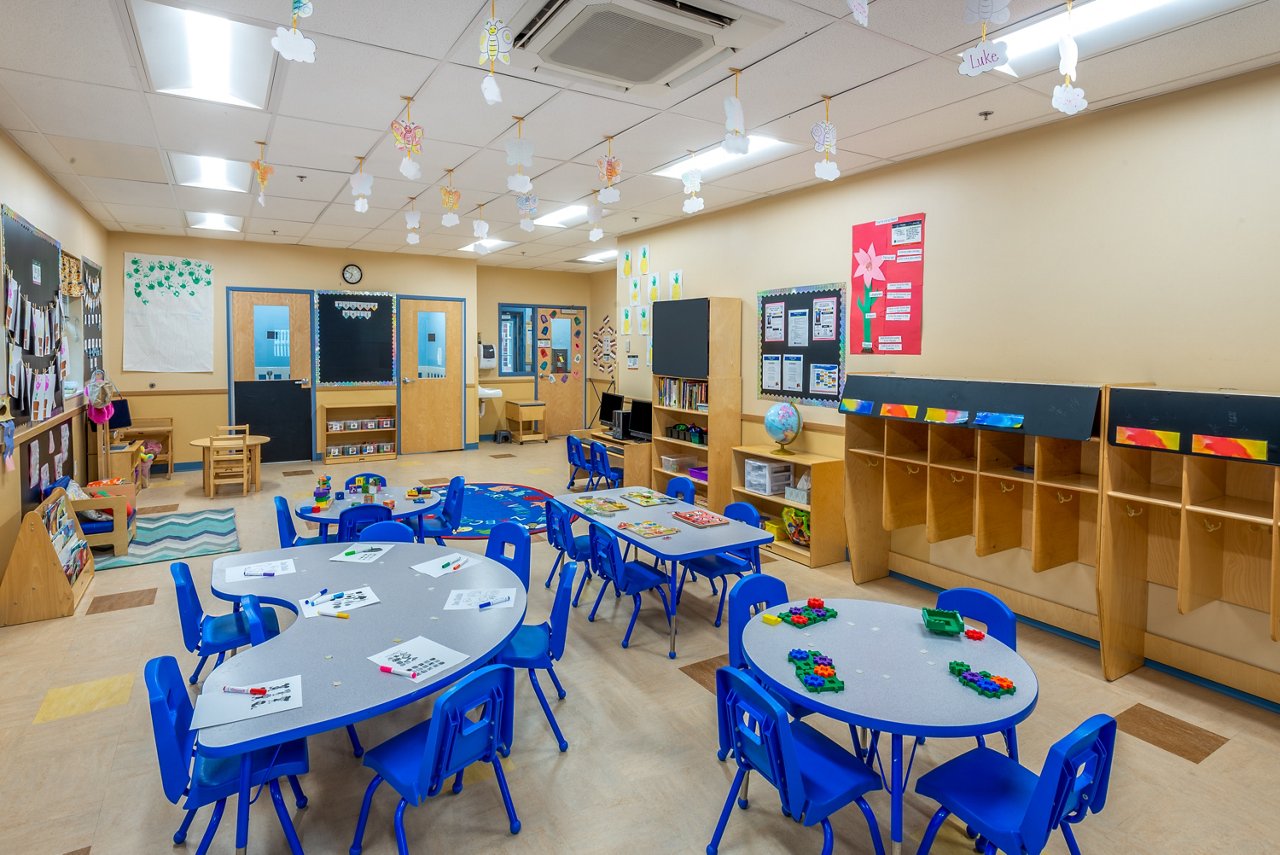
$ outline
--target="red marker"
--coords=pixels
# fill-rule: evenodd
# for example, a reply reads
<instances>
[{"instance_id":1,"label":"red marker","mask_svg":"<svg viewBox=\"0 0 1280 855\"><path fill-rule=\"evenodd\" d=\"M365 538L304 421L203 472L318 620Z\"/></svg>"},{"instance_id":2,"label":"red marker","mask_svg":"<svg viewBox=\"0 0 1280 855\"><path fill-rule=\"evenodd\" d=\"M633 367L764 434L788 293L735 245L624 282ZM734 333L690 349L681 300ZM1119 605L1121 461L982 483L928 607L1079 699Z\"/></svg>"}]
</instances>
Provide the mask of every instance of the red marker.
<instances>
[{"instance_id":1,"label":"red marker","mask_svg":"<svg viewBox=\"0 0 1280 855\"><path fill-rule=\"evenodd\" d=\"M249 688L232 686L223 686L221 690L225 693L240 694L256 696L265 696L267 692L266 688L258 687Z\"/></svg>"},{"instance_id":2,"label":"red marker","mask_svg":"<svg viewBox=\"0 0 1280 855\"><path fill-rule=\"evenodd\" d=\"M380 668L380 672L407 677L415 680L418 675L416 672L386 665L382 665Z\"/></svg>"}]
</instances>

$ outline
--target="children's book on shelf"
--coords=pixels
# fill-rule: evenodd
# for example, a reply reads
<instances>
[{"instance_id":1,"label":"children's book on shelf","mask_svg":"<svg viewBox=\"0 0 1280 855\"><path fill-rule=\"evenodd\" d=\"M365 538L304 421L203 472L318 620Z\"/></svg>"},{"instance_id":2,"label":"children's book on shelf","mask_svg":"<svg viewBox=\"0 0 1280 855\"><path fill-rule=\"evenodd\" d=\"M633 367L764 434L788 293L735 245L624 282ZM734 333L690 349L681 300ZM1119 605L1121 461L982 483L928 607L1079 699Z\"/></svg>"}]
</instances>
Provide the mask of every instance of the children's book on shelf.
<instances>
[{"instance_id":1,"label":"children's book on shelf","mask_svg":"<svg viewBox=\"0 0 1280 855\"><path fill-rule=\"evenodd\" d=\"M707 528L727 524L730 520L712 512L704 510L676 511L671 516L695 528Z\"/></svg>"},{"instance_id":2,"label":"children's book on shelf","mask_svg":"<svg viewBox=\"0 0 1280 855\"><path fill-rule=\"evenodd\" d=\"M679 533L679 529L651 521L646 521L635 523L622 523L618 525L618 529L632 531L641 537L647 539L662 537L668 537Z\"/></svg>"},{"instance_id":3,"label":"children's book on shelf","mask_svg":"<svg viewBox=\"0 0 1280 855\"><path fill-rule=\"evenodd\" d=\"M623 494L622 498L642 507L651 507L666 504L674 504L678 500L652 490L644 489L639 489Z\"/></svg>"},{"instance_id":4,"label":"children's book on shelf","mask_svg":"<svg viewBox=\"0 0 1280 855\"><path fill-rule=\"evenodd\" d=\"M611 515L618 512L627 510L628 506L624 503L613 499L591 496L581 496L573 500L574 504L582 509L586 514L601 515Z\"/></svg>"}]
</instances>

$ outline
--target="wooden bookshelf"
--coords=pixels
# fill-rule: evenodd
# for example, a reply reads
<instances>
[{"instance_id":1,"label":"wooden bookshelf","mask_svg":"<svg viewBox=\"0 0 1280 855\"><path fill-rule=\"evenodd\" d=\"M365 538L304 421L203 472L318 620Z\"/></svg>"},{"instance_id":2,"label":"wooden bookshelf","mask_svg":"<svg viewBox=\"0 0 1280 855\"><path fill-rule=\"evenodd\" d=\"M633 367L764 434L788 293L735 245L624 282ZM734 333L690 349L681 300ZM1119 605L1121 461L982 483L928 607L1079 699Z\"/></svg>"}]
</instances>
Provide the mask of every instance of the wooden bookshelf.
<instances>
[{"instance_id":1,"label":"wooden bookshelf","mask_svg":"<svg viewBox=\"0 0 1280 855\"><path fill-rule=\"evenodd\" d=\"M81 529L71 502L63 490L55 488L46 500L23 517L17 539L0 583L0 624L5 626L72 615L93 579L94 565L91 550Z\"/></svg>"},{"instance_id":2,"label":"wooden bookshelf","mask_svg":"<svg viewBox=\"0 0 1280 855\"><path fill-rule=\"evenodd\" d=\"M399 420L396 403L361 404L323 405L319 407L318 452L326 463L356 462L361 463L396 459ZM358 446L360 450L354 454L345 454L347 446ZM342 423L342 430L330 430L330 425ZM336 448L343 449L344 453L336 455L329 452ZM379 423L374 427L364 427L370 420ZM348 427L352 422L359 423L360 427ZM390 451L380 450L389 443ZM382 426L386 420L390 420L390 426ZM374 446L372 451L366 450L367 446Z\"/></svg>"},{"instance_id":3,"label":"wooden bookshelf","mask_svg":"<svg viewBox=\"0 0 1280 855\"><path fill-rule=\"evenodd\" d=\"M843 463L840 459L802 452L776 456L777 445L739 446L733 449L733 500L750 502L764 515L780 518L783 509L788 507L807 512L810 516L810 543L807 547L787 541L776 541L763 547L781 556L814 568L844 560L846 542L842 516L845 500ZM744 463L748 460L765 460L772 463L788 463L792 465L794 484L807 472L811 481L809 502L801 502L788 499L783 495L765 495L746 488Z\"/></svg>"}]
</instances>

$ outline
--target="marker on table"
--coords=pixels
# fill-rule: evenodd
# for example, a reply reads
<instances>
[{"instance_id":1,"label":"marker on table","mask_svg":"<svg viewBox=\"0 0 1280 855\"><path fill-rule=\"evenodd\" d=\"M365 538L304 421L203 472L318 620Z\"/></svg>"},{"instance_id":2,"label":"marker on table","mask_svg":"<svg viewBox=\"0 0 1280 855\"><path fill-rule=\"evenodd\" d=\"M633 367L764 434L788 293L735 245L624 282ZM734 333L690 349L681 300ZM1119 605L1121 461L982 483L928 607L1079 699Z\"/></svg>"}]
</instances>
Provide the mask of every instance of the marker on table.
<instances>
[{"instance_id":1,"label":"marker on table","mask_svg":"<svg viewBox=\"0 0 1280 855\"><path fill-rule=\"evenodd\" d=\"M380 547L374 546L364 549L353 549L345 552L343 556L351 556L359 554L364 554L376 552L380 552L382 548Z\"/></svg>"},{"instance_id":2,"label":"marker on table","mask_svg":"<svg viewBox=\"0 0 1280 855\"><path fill-rule=\"evenodd\" d=\"M267 692L266 688L258 687L249 688L232 686L223 686L221 690L225 693L258 696L265 696Z\"/></svg>"},{"instance_id":3,"label":"marker on table","mask_svg":"<svg viewBox=\"0 0 1280 855\"><path fill-rule=\"evenodd\" d=\"M264 571L244 570L243 575L247 577L274 577L276 574L270 571Z\"/></svg>"},{"instance_id":4,"label":"marker on table","mask_svg":"<svg viewBox=\"0 0 1280 855\"><path fill-rule=\"evenodd\" d=\"M416 679L417 675L417 672L386 665L383 665L379 667L381 672Z\"/></svg>"},{"instance_id":5,"label":"marker on table","mask_svg":"<svg viewBox=\"0 0 1280 855\"><path fill-rule=\"evenodd\" d=\"M337 612L319 611L318 614L341 619L349 619L350 615L345 612Z\"/></svg>"},{"instance_id":6,"label":"marker on table","mask_svg":"<svg viewBox=\"0 0 1280 855\"><path fill-rule=\"evenodd\" d=\"M464 564L466 560L463 556L458 556L455 558L450 558L440 565L442 568L446 568L452 571L456 570Z\"/></svg>"},{"instance_id":7,"label":"marker on table","mask_svg":"<svg viewBox=\"0 0 1280 855\"><path fill-rule=\"evenodd\" d=\"M314 607L323 602L320 598L325 596L328 592L328 588L322 588L321 590L310 598L304 600L304 604L308 606ZM333 598L327 598L323 601L327 601Z\"/></svg>"},{"instance_id":8,"label":"marker on table","mask_svg":"<svg viewBox=\"0 0 1280 855\"><path fill-rule=\"evenodd\" d=\"M480 603L478 609L483 610L510 601L512 597L506 596L502 596L492 600Z\"/></svg>"}]
</instances>

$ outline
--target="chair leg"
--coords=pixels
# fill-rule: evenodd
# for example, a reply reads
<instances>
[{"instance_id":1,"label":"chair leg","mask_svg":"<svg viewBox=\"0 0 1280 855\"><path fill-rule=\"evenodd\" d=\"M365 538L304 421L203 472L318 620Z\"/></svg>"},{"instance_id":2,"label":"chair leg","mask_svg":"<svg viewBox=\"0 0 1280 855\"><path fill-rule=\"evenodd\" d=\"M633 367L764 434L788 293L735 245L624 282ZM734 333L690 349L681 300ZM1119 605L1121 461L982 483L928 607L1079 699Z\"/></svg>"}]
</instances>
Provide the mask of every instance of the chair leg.
<instances>
[{"instance_id":1,"label":"chair leg","mask_svg":"<svg viewBox=\"0 0 1280 855\"><path fill-rule=\"evenodd\" d=\"M559 552L548 576L544 587L549 589L551 582L564 559L566 553L562 552Z\"/></svg>"},{"instance_id":2,"label":"chair leg","mask_svg":"<svg viewBox=\"0 0 1280 855\"><path fill-rule=\"evenodd\" d=\"M193 685L197 683L200 674L207 660L208 656L201 656L195 669L188 679L189 684Z\"/></svg>"},{"instance_id":3,"label":"chair leg","mask_svg":"<svg viewBox=\"0 0 1280 855\"><path fill-rule=\"evenodd\" d=\"M884 855L885 852L881 833L875 816L870 806L865 799L860 797L856 801L868 824L870 834L876 855Z\"/></svg>"},{"instance_id":4,"label":"chair leg","mask_svg":"<svg viewBox=\"0 0 1280 855\"><path fill-rule=\"evenodd\" d=\"M749 801L748 796L749 792L750 770L747 769L742 779L741 787L739 791L737 800L739 808L744 810L749 807Z\"/></svg>"},{"instance_id":5,"label":"chair leg","mask_svg":"<svg viewBox=\"0 0 1280 855\"><path fill-rule=\"evenodd\" d=\"M438 536L434 536L434 542L439 546L446 546L446 545L442 537Z\"/></svg>"},{"instance_id":6,"label":"chair leg","mask_svg":"<svg viewBox=\"0 0 1280 855\"><path fill-rule=\"evenodd\" d=\"M394 827L398 850L399 855L409 855L407 840L404 827L404 815L407 805L407 801L401 798L397 806L394 817Z\"/></svg>"},{"instance_id":7,"label":"chair leg","mask_svg":"<svg viewBox=\"0 0 1280 855\"><path fill-rule=\"evenodd\" d=\"M917 855L928 855L935 838L942 825L950 814L949 810L945 808L940 808L933 816L921 840L919 847L917 851Z\"/></svg>"},{"instance_id":8,"label":"chair leg","mask_svg":"<svg viewBox=\"0 0 1280 855\"><path fill-rule=\"evenodd\" d=\"M833 832L829 819L824 818L821 823L823 834L823 844L822 855L831 855L834 841Z\"/></svg>"},{"instance_id":9,"label":"chair leg","mask_svg":"<svg viewBox=\"0 0 1280 855\"><path fill-rule=\"evenodd\" d=\"M572 603L574 609L578 606L581 594L589 581L593 574L588 566L584 570Z\"/></svg>"},{"instance_id":10,"label":"chair leg","mask_svg":"<svg viewBox=\"0 0 1280 855\"><path fill-rule=\"evenodd\" d=\"M498 756L494 755L492 762L510 823L511 834L518 834L521 828L521 824L516 812L505 776Z\"/></svg>"},{"instance_id":11,"label":"chair leg","mask_svg":"<svg viewBox=\"0 0 1280 855\"><path fill-rule=\"evenodd\" d=\"M557 740L561 752L566 752L569 746L562 733L536 676L535 670L531 668L528 672L530 682L546 717Z\"/></svg>"},{"instance_id":12,"label":"chair leg","mask_svg":"<svg viewBox=\"0 0 1280 855\"><path fill-rule=\"evenodd\" d=\"M588 618L589 622L594 622L596 614L604 595L611 583L606 579L601 586L596 599Z\"/></svg>"},{"instance_id":13,"label":"chair leg","mask_svg":"<svg viewBox=\"0 0 1280 855\"><path fill-rule=\"evenodd\" d=\"M354 725L347 725L346 730L352 746L354 756L358 758L364 754L364 750L361 743L357 732Z\"/></svg>"},{"instance_id":14,"label":"chair leg","mask_svg":"<svg viewBox=\"0 0 1280 855\"><path fill-rule=\"evenodd\" d=\"M296 776L291 774L288 778L295 800L295 804L298 809L302 809L307 808L308 800L304 793Z\"/></svg>"},{"instance_id":15,"label":"chair leg","mask_svg":"<svg viewBox=\"0 0 1280 855\"><path fill-rule=\"evenodd\" d=\"M984 852L984 855L998 855L998 849L995 844L990 841L986 841ZM1076 854L1078 855L1078 850Z\"/></svg>"},{"instance_id":16,"label":"chair leg","mask_svg":"<svg viewBox=\"0 0 1280 855\"><path fill-rule=\"evenodd\" d=\"M294 826L283 799L278 779L273 779L268 784L271 798L286 838L289 844L291 853L295 855L302 855L303 851Z\"/></svg>"},{"instance_id":17,"label":"chair leg","mask_svg":"<svg viewBox=\"0 0 1280 855\"><path fill-rule=\"evenodd\" d=\"M722 579L719 601L714 626L718 628L722 625L722 622L726 599L726 595L729 588L727 583L727 579Z\"/></svg>"},{"instance_id":18,"label":"chair leg","mask_svg":"<svg viewBox=\"0 0 1280 855\"><path fill-rule=\"evenodd\" d=\"M734 802L743 781L746 770L740 766L729 789L727 797L712 838L706 850L709 855L717 853L719 844L731 813Z\"/></svg>"},{"instance_id":19,"label":"chair leg","mask_svg":"<svg viewBox=\"0 0 1280 855\"><path fill-rule=\"evenodd\" d=\"M375 775L368 786L366 791L358 818L354 839L349 851L351 855L360 855L362 849L363 837L374 793L383 780L380 775Z\"/></svg>"},{"instance_id":20,"label":"chair leg","mask_svg":"<svg viewBox=\"0 0 1280 855\"><path fill-rule=\"evenodd\" d=\"M1059 826L1066 841L1070 855L1081 855L1081 853L1073 833L1070 827L1067 823L1063 822Z\"/></svg>"},{"instance_id":21,"label":"chair leg","mask_svg":"<svg viewBox=\"0 0 1280 855\"><path fill-rule=\"evenodd\" d=\"M451 790L452 794L459 794L463 789L464 785L463 776L464 770L459 770L454 779Z\"/></svg>"},{"instance_id":22,"label":"chair leg","mask_svg":"<svg viewBox=\"0 0 1280 855\"><path fill-rule=\"evenodd\" d=\"M559 699L563 700L567 695L554 670L554 665L549 665L546 669L552 681L556 688Z\"/></svg>"},{"instance_id":23,"label":"chair leg","mask_svg":"<svg viewBox=\"0 0 1280 855\"><path fill-rule=\"evenodd\" d=\"M1015 762L1018 762L1019 755L1017 737L1015 728L1010 728L1003 733L1006 744L1007 756Z\"/></svg>"},{"instance_id":24,"label":"chair leg","mask_svg":"<svg viewBox=\"0 0 1280 855\"><path fill-rule=\"evenodd\" d=\"M212 815L196 851L196 855L206 855L211 844L225 809L226 799L221 799L216 802Z\"/></svg>"},{"instance_id":25,"label":"chair leg","mask_svg":"<svg viewBox=\"0 0 1280 855\"><path fill-rule=\"evenodd\" d=\"M633 594L633 612L629 622L628 627L621 644L624 649L628 647L633 628L636 622L641 605L641 598L639 594Z\"/></svg>"},{"instance_id":26,"label":"chair leg","mask_svg":"<svg viewBox=\"0 0 1280 855\"><path fill-rule=\"evenodd\" d=\"M185 816L179 828L172 837L174 845L181 845L185 841L188 831L197 812L196 808L187 811Z\"/></svg>"}]
</instances>

